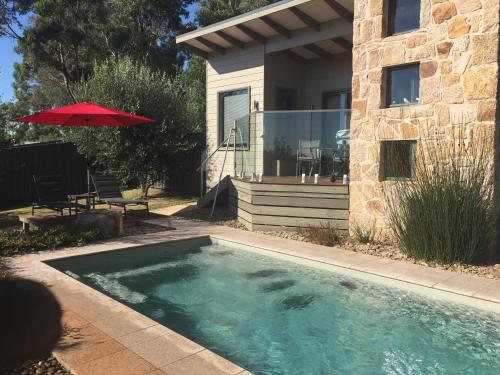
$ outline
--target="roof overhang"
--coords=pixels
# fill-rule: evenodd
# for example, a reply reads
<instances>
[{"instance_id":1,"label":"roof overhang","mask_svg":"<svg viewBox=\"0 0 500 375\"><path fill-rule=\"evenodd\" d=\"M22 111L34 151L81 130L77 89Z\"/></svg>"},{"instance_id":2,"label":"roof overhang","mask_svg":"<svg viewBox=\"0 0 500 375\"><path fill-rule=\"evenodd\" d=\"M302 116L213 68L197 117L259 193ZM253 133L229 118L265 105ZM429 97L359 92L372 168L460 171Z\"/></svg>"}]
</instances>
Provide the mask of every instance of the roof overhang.
<instances>
[{"instance_id":1,"label":"roof overhang","mask_svg":"<svg viewBox=\"0 0 500 375\"><path fill-rule=\"evenodd\" d=\"M207 58L214 54L223 54L232 49L245 49L247 45L258 43L271 47L269 52L277 49L270 46L278 41L290 50L300 46L293 43L293 39L313 40L311 43L303 43L300 50L290 53L297 53L307 60L310 56L325 57L352 49L353 0L284 0L255 10L178 36L176 40L178 44L191 52ZM310 34L316 34L317 40L306 36ZM322 44L315 43L319 40Z\"/></svg>"}]
</instances>

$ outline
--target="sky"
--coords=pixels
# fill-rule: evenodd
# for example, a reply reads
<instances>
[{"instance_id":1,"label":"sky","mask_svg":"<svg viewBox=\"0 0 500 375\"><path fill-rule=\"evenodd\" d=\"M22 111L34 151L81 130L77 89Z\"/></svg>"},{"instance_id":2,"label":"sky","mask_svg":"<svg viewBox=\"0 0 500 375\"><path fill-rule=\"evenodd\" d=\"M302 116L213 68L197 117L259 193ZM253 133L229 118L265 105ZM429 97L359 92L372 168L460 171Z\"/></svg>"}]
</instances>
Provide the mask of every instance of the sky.
<instances>
[{"instance_id":1,"label":"sky","mask_svg":"<svg viewBox=\"0 0 500 375\"><path fill-rule=\"evenodd\" d=\"M13 91L12 86L13 80L14 62L21 62L21 57L14 52L15 40L9 37L1 37L0 40L0 102L9 101L13 99Z\"/></svg>"},{"instance_id":2,"label":"sky","mask_svg":"<svg viewBox=\"0 0 500 375\"><path fill-rule=\"evenodd\" d=\"M4 37L0 39L0 102L5 102L14 100L14 95L12 86L13 80L14 62L21 62L21 57L14 52L15 42L12 38ZM193 20L197 4L195 3L190 5L188 9L190 13L188 20Z\"/></svg>"}]
</instances>

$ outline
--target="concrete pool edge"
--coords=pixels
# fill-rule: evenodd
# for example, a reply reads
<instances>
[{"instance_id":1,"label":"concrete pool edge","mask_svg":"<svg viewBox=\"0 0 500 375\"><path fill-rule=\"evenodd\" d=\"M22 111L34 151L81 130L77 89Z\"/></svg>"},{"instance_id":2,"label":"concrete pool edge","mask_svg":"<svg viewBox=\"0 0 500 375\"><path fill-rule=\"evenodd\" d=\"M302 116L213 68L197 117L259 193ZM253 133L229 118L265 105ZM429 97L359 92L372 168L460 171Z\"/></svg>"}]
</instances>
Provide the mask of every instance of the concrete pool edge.
<instances>
[{"instance_id":1,"label":"concrete pool edge","mask_svg":"<svg viewBox=\"0 0 500 375\"><path fill-rule=\"evenodd\" d=\"M137 374L161 374L168 369L169 373L191 374L190 370L206 366L217 373L226 374L251 374L245 370L124 305L44 263L45 261L118 250L128 248L137 250L145 246L209 236L214 239L259 249L269 255L275 254L296 262L315 262L316 268L337 267L334 271L348 271L390 280L400 286L405 285L416 286L457 298L455 302L463 303L487 310L500 312L500 281L484 279L363 254L305 243L224 227L176 220L176 227L183 229L156 234L136 236L90 246L27 255L11 259L10 263L19 275L48 283L66 310L66 324L77 330L86 330L82 349L74 348L65 353L57 350L56 355L75 375L96 373L96 367L118 368L129 362ZM183 356L165 366L160 362L162 349L171 358L173 352L179 353L173 357ZM422 274L419 282L418 273Z\"/></svg>"},{"instance_id":2,"label":"concrete pool edge","mask_svg":"<svg viewBox=\"0 0 500 375\"><path fill-rule=\"evenodd\" d=\"M449 290L440 287L440 283L435 283L430 286L425 283L420 283L413 278L405 279L404 275L391 277L383 274L380 270L371 272L368 265L363 270L354 265L350 267L345 264L337 264L323 260L317 259L313 257L301 256L284 251L257 246L246 242L224 238L224 236L209 236L216 243L223 245L235 246L241 250L252 252L263 255L335 273L394 288L419 294L427 298L443 301L444 300L495 313L500 314L500 302L479 297L473 293L472 295Z\"/></svg>"},{"instance_id":3,"label":"concrete pool edge","mask_svg":"<svg viewBox=\"0 0 500 375\"><path fill-rule=\"evenodd\" d=\"M122 246L111 245L92 251L92 246L64 250L60 253L48 252L17 257L9 262L17 275L39 281L48 286L58 299L63 309L64 336L53 354L73 375L107 374L111 373L156 375L165 374L196 374L200 368L211 374L252 375L248 371L149 318L47 264L48 261L66 258L72 258L106 252L124 250ZM124 247L137 250L144 246L205 238L209 235L195 235L187 237L163 239L159 241Z\"/></svg>"}]
</instances>

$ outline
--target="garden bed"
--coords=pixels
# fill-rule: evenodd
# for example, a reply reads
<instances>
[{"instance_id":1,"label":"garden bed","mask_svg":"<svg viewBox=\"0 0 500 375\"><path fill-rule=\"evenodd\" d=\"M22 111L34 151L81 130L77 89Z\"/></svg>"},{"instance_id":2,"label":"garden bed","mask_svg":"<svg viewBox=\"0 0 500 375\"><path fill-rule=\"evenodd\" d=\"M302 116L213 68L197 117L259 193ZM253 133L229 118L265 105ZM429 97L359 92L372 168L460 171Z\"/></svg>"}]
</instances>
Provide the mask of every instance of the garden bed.
<instances>
[{"instance_id":1,"label":"garden bed","mask_svg":"<svg viewBox=\"0 0 500 375\"><path fill-rule=\"evenodd\" d=\"M35 360L29 361L15 368L5 369L0 369L0 375L71 375L71 373L63 366L59 363L57 359L53 357L50 357L45 359L39 360Z\"/></svg>"}]
</instances>

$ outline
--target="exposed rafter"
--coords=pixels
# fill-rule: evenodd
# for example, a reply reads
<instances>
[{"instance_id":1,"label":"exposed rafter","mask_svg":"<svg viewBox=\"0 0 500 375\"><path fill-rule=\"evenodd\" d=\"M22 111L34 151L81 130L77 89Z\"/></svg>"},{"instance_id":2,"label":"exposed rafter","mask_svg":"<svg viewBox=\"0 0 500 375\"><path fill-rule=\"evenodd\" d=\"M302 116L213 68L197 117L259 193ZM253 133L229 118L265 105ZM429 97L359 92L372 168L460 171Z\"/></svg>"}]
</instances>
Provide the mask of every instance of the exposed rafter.
<instances>
[{"instance_id":1,"label":"exposed rafter","mask_svg":"<svg viewBox=\"0 0 500 375\"><path fill-rule=\"evenodd\" d=\"M202 50L187 43L181 43L180 46L186 50L191 52L197 55L201 56L206 59L208 58L208 54L207 52Z\"/></svg>"},{"instance_id":2,"label":"exposed rafter","mask_svg":"<svg viewBox=\"0 0 500 375\"><path fill-rule=\"evenodd\" d=\"M352 50L353 46L351 42L341 37L335 37L337 38L333 38L332 41L343 48L349 51Z\"/></svg>"},{"instance_id":3,"label":"exposed rafter","mask_svg":"<svg viewBox=\"0 0 500 375\"><path fill-rule=\"evenodd\" d=\"M285 50L280 52L287 57L299 63L300 64L305 64L307 60L298 54L290 50Z\"/></svg>"},{"instance_id":4,"label":"exposed rafter","mask_svg":"<svg viewBox=\"0 0 500 375\"><path fill-rule=\"evenodd\" d=\"M338 15L346 20L351 23L352 23L354 19L354 15L350 11L340 4L335 0L324 0Z\"/></svg>"},{"instance_id":5,"label":"exposed rafter","mask_svg":"<svg viewBox=\"0 0 500 375\"><path fill-rule=\"evenodd\" d=\"M293 7L289 9L291 13L292 13L301 21L307 26L308 26L314 29L319 32L321 29L320 23L310 16L299 9L295 7Z\"/></svg>"},{"instance_id":6,"label":"exposed rafter","mask_svg":"<svg viewBox=\"0 0 500 375\"><path fill-rule=\"evenodd\" d=\"M240 25L235 25L235 27L252 39L262 44L266 44L266 38L253 30L242 24L238 24Z\"/></svg>"},{"instance_id":7,"label":"exposed rafter","mask_svg":"<svg viewBox=\"0 0 500 375\"><path fill-rule=\"evenodd\" d=\"M320 47L313 43L313 44L304 45L303 48L304 48L311 52L319 57L321 57L326 59L330 59L334 56L332 54Z\"/></svg>"},{"instance_id":8,"label":"exposed rafter","mask_svg":"<svg viewBox=\"0 0 500 375\"><path fill-rule=\"evenodd\" d=\"M291 38L291 34L290 30L289 30L280 24L270 18L266 16L263 16L259 19L263 22L268 26L278 33L285 37L289 39Z\"/></svg>"},{"instance_id":9,"label":"exposed rafter","mask_svg":"<svg viewBox=\"0 0 500 375\"><path fill-rule=\"evenodd\" d=\"M219 53L220 54L225 54L225 48L201 36L197 38L198 41L207 47L214 51Z\"/></svg>"},{"instance_id":10,"label":"exposed rafter","mask_svg":"<svg viewBox=\"0 0 500 375\"><path fill-rule=\"evenodd\" d=\"M227 42L231 44L231 45L240 49L244 49L245 48L245 44L243 42L236 38L222 31L216 31L216 34Z\"/></svg>"}]
</instances>

